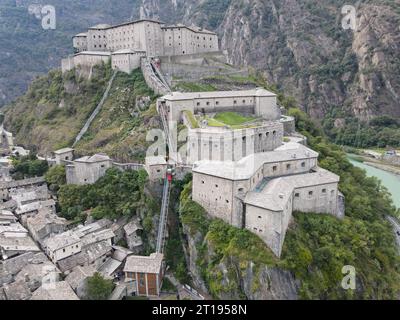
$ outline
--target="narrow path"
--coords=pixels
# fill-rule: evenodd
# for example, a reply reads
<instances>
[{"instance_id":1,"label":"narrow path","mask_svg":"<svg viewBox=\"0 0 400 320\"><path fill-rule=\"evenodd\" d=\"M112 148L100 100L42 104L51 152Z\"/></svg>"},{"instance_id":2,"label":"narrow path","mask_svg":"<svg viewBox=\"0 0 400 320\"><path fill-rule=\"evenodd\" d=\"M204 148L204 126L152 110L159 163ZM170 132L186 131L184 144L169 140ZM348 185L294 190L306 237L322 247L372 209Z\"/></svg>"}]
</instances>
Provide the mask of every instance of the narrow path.
<instances>
[{"instance_id":1,"label":"narrow path","mask_svg":"<svg viewBox=\"0 0 400 320\"><path fill-rule=\"evenodd\" d=\"M79 133L75 139L75 141L72 147L75 147L76 145L82 138L89 128L91 124L96 117L100 111L109 94L111 88L115 77L118 71L116 70L115 70L110 80L109 81L106 89L101 100L92 113Z\"/></svg>"},{"instance_id":2,"label":"narrow path","mask_svg":"<svg viewBox=\"0 0 400 320\"><path fill-rule=\"evenodd\" d=\"M164 249L165 241L165 236L167 224L168 219L166 218L168 217L169 203L171 187L169 179L165 179L164 186L162 203L159 223L159 227L157 240L156 251L158 253L163 253Z\"/></svg>"}]
</instances>

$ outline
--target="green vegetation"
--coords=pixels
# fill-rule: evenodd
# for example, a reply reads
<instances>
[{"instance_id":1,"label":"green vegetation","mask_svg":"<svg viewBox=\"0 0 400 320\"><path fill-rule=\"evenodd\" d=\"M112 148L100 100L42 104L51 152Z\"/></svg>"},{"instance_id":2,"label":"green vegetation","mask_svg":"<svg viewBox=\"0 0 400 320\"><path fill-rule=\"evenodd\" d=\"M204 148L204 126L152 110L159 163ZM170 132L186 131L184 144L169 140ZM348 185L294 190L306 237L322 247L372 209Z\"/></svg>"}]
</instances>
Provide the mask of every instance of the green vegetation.
<instances>
[{"instance_id":1,"label":"green vegetation","mask_svg":"<svg viewBox=\"0 0 400 320\"><path fill-rule=\"evenodd\" d=\"M181 194L180 203L180 216L183 225L187 227L191 235L196 237L200 236L203 241L198 242L196 246L198 253L198 257L197 264L206 283L211 294L216 298L220 297L223 294L232 294L232 296L239 298L245 298L238 273L242 276L250 262L254 263L256 269L263 265L275 266L277 262L273 254L261 239L247 230L232 227L220 220L207 218L206 214L203 208L191 199L191 183L188 183ZM221 262L228 267L228 273L229 285L224 286L222 282L223 276L220 266Z\"/></svg>"},{"instance_id":2,"label":"green vegetation","mask_svg":"<svg viewBox=\"0 0 400 320\"><path fill-rule=\"evenodd\" d=\"M56 166L51 167L45 175L45 178L50 190L54 192L56 192L59 190L61 186L66 184L66 175L65 166L60 165L56 165Z\"/></svg>"},{"instance_id":3,"label":"green vegetation","mask_svg":"<svg viewBox=\"0 0 400 320\"><path fill-rule=\"evenodd\" d=\"M13 168L10 172L14 180L19 180L27 178L43 176L49 168L47 162L43 160L39 160L35 154L32 154L27 156L18 156L13 158L12 161Z\"/></svg>"},{"instance_id":4,"label":"green vegetation","mask_svg":"<svg viewBox=\"0 0 400 320\"><path fill-rule=\"evenodd\" d=\"M321 130L304 113L297 109L290 109L290 115L296 117L298 131L307 136L310 147L320 153L320 166L341 176L340 189L346 198L346 218L342 221L329 216L308 214L295 214L295 226L288 232L285 242L282 258L285 266L292 270L301 281L301 297L307 299L321 298L326 299L394 299L400 291L400 262L391 225L384 219L388 215L398 216L399 212L393 207L389 194L377 179L367 177L364 171L351 165L345 154L339 147L328 142L324 137ZM358 291L346 291L341 288L340 283L343 278L341 270L344 265L352 265L356 268Z\"/></svg>"},{"instance_id":5,"label":"green vegetation","mask_svg":"<svg viewBox=\"0 0 400 320\"><path fill-rule=\"evenodd\" d=\"M136 214L139 209L144 207L146 203L146 199L144 195L144 186L147 180L147 174L144 170L138 171L129 170L123 172L115 168L112 168L107 171L105 176L101 178L93 185L85 185L81 186L75 185L62 185L58 193L60 207L62 216L70 220L79 219L84 211L91 210L91 215L96 219L107 218L114 219L123 216L131 216Z\"/></svg>"},{"instance_id":6,"label":"green vegetation","mask_svg":"<svg viewBox=\"0 0 400 320\"><path fill-rule=\"evenodd\" d=\"M194 129L199 128L199 127L198 123L193 114L191 111L185 110L184 113L186 117L190 123L190 124L193 130Z\"/></svg>"},{"instance_id":7,"label":"green vegetation","mask_svg":"<svg viewBox=\"0 0 400 320\"><path fill-rule=\"evenodd\" d=\"M102 277L97 271L93 276L87 279L87 295L86 299L89 300L108 300L113 291L115 286L114 285L112 281L113 280L107 280Z\"/></svg>"},{"instance_id":8,"label":"green vegetation","mask_svg":"<svg viewBox=\"0 0 400 320\"><path fill-rule=\"evenodd\" d=\"M17 144L22 145L41 154L71 145L83 125L102 97L112 73L111 66L107 64L94 67L90 81L81 76L74 70L62 75L60 71L51 71L47 76L36 79L32 84L26 95L18 99L5 110L6 120L6 126L12 129ZM155 118L156 110L154 102L156 98L153 91L147 87L141 71L137 69L130 74L118 73L114 80L113 85L102 109L93 122L85 135L75 148L77 154L92 154L100 152L104 152L117 161L124 162L136 162L143 161L147 147L152 143L146 141L147 131L160 125Z\"/></svg>"},{"instance_id":9,"label":"green vegetation","mask_svg":"<svg viewBox=\"0 0 400 320\"><path fill-rule=\"evenodd\" d=\"M342 145L350 146L358 148L370 148L374 147L383 148L387 147L396 148L400 147L400 120L384 115L375 118L368 123L364 123L353 117L344 118L345 123L343 128L334 128L334 119L328 116L324 121L324 125L323 127L329 138L337 144Z\"/></svg>"},{"instance_id":10,"label":"green vegetation","mask_svg":"<svg viewBox=\"0 0 400 320\"><path fill-rule=\"evenodd\" d=\"M177 292L177 289L168 278L164 277L163 280L161 291L163 292L167 292L171 293Z\"/></svg>"},{"instance_id":11,"label":"green vegetation","mask_svg":"<svg viewBox=\"0 0 400 320\"><path fill-rule=\"evenodd\" d=\"M217 113L214 118L214 119L227 125L233 126L237 126L242 125L247 122L251 121L255 119L254 117L247 117L239 114L235 112L220 112L222 113Z\"/></svg>"}]
</instances>

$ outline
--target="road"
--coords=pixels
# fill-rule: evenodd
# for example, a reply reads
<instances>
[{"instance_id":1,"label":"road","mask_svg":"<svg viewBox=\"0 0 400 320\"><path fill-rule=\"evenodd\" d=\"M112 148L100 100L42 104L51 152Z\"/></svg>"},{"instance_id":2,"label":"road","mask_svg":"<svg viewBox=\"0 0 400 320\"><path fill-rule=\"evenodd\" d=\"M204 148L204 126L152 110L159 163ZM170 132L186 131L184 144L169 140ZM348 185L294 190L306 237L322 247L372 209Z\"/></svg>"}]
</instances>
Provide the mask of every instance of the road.
<instances>
[{"instance_id":1,"label":"road","mask_svg":"<svg viewBox=\"0 0 400 320\"><path fill-rule=\"evenodd\" d=\"M393 225L395 233L397 243L399 252L400 252L400 224L398 220L392 217L388 216L387 215L387 220Z\"/></svg>"}]
</instances>

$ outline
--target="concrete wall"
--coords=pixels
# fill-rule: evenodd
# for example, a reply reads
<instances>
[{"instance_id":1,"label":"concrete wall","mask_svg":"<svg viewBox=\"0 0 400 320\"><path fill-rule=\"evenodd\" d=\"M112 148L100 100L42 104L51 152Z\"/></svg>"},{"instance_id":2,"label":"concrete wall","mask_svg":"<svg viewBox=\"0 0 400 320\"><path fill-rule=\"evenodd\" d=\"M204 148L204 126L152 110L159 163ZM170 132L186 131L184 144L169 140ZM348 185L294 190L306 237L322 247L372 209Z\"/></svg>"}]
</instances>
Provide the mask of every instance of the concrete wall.
<instances>
[{"instance_id":1,"label":"concrete wall","mask_svg":"<svg viewBox=\"0 0 400 320\"><path fill-rule=\"evenodd\" d=\"M202 160L231 161L237 161L249 155L256 153L271 151L282 145L283 135L283 125L279 122L273 122L254 128L238 130L228 130L220 128L194 129L189 129L188 136L187 150L188 156L188 163L192 164L197 161Z\"/></svg>"},{"instance_id":2,"label":"concrete wall","mask_svg":"<svg viewBox=\"0 0 400 320\"><path fill-rule=\"evenodd\" d=\"M331 214L336 216L338 212L338 184L337 183L333 184L326 184L297 189L293 192L295 193L293 207L293 211L309 212L318 213L322 213Z\"/></svg>"},{"instance_id":3,"label":"concrete wall","mask_svg":"<svg viewBox=\"0 0 400 320\"><path fill-rule=\"evenodd\" d=\"M76 52L80 52L89 50L88 49L88 47L87 36L77 36L73 37L73 47L75 51Z\"/></svg>"},{"instance_id":4,"label":"concrete wall","mask_svg":"<svg viewBox=\"0 0 400 320\"><path fill-rule=\"evenodd\" d=\"M66 165L66 173L67 183L70 184L82 185L95 183L97 180L104 176L107 170L112 167L112 162L110 159L109 161L95 162L94 163L80 162L75 161L72 165Z\"/></svg>"},{"instance_id":5,"label":"concrete wall","mask_svg":"<svg viewBox=\"0 0 400 320\"><path fill-rule=\"evenodd\" d=\"M58 250L52 251L48 249L47 248L47 252L49 256L54 263L78 253L81 252L82 246L81 242L78 242L74 244Z\"/></svg>"},{"instance_id":6,"label":"concrete wall","mask_svg":"<svg viewBox=\"0 0 400 320\"><path fill-rule=\"evenodd\" d=\"M241 113L254 114L267 120L280 120L281 113L276 103L276 97L259 97L248 95L250 96L226 97L209 97L211 98L200 97L191 99L169 100L159 99L157 103L159 107L165 104L165 107L168 112L168 120L180 122L182 118L182 112L186 110L190 111L194 114L201 113L210 113L227 112L229 111Z\"/></svg>"},{"instance_id":7,"label":"concrete wall","mask_svg":"<svg viewBox=\"0 0 400 320\"><path fill-rule=\"evenodd\" d=\"M134 70L140 67L141 61L141 57L145 56L145 52L133 52L131 53L113 53L112 56L112 67L113 69L117 69L121 71L129 74L130 73Z\"/></svg>"},{"instance_id":8,"label":"concrete wall","mask_svg":"<svg viewBox=\"0 0 400 320\"><path fill-rule=\"evenodd\" d=\"M198 203L213 217L221 219L227 223L232 225L233 197L233 185L232 181L202 174L195 173L193 176L193 192L192 196L194 201Z\"/></svg>"},{"instance_id":9,"label":"concrete wall","mask_svg":"<svg viewBox=\"0 0 400 320\"><path fill-rule=\"evenodd\" d=\"M268 246L278 258L281 254L281 253L285 236L290 220L291 220L293 198L291 195L283 211L272 211L250 205L246 205L246 215L245 219L246 223L246 229L259 236Z\"/></svg>"}]
</instances>

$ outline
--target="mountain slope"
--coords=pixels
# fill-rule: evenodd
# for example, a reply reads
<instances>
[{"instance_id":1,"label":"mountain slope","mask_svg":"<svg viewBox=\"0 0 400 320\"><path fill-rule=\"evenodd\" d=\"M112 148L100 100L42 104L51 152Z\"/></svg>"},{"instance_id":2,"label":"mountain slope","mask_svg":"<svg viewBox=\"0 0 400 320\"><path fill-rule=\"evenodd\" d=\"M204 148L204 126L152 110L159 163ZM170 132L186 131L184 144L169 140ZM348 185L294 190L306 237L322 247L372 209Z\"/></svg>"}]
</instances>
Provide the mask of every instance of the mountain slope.
<instances>
[{"instance_id":1,"label":"mountain slope","mask_svg":"<svg viewBox=\"0 0 400 320\"><path fill-rule=\"evenodd\" d=\"M208 0L143 0L145 11L149 17L154 16L168 21L181 20L187 23L196 23L215 30L220 34L223 49L228 50L230 63L249 65L261 70L270 82L277 84L288 94L295 96L309 114L317 118L336 111L338 117L344 114L351 114L368 121L373 115L387 114L400 118L398 102L400 94L400 60L398 56L400 49L400 35L398 28L400 21L400 0L368 0L356 5L357 1L331 0L318 1L314 0L226 0L222 1ZM342 18L341 9L344 4L354 4L357 8L357 31L343 30L341 22Z\"/></svg>"},{"instance_id":2,"label":"mountain slope","mask_svg":"<svg viewBox=\"0 0 400 320\"><path fill-rule=\"evenodd\" d=\"M2 58L0 65L0 107L21 95L25 92L30 81L38 75L46 73L52 68L59 67L61 58L72 53L72 36L85 30L90 26L100 23L119 23L139 16L138 0L120 0L116 1L98 0L71 0L67 1L59 0L0 0L0 54ZM44 30L41 25L41 19L37 19L34 15L29 13L30 5L54 5L56 12L56 30Z\"/></svg>"},{"instance_id":3,"label":"mountain slope","mask_svg":"<svg viewBox=\"0 0 400 320\"><path fill-rule=\"evenodd\" d=\"M62 147L71 146L76 136L102 97L112 73L110 64L96 67L90 80L82 79L73 71L63 75L58 71L51 71L48 75L35 80L30 87L26 95L22 96L5 109L5 127L14 132L16 143L44 155ZM129 75L122 73L117 74L107 98L101 110L82 139L76 146L76 155L84 155L99 152L105 152L115 160L126 162L143 160L147 146L146 137L147 130L154 127L160 127L154 105L151 105L155 97L153 93L146 85L142 73L138 70Z\"/></svg>"}]
</instances>

